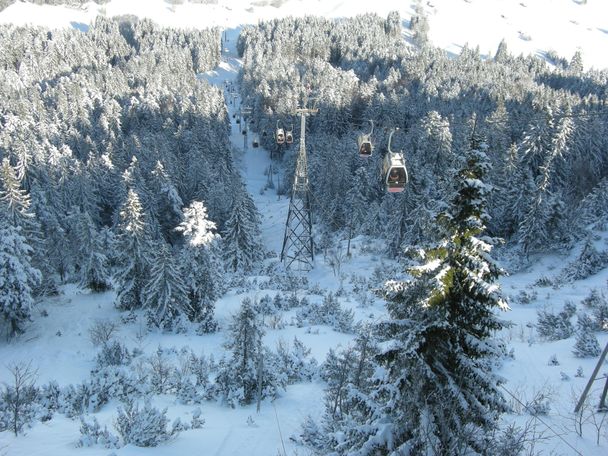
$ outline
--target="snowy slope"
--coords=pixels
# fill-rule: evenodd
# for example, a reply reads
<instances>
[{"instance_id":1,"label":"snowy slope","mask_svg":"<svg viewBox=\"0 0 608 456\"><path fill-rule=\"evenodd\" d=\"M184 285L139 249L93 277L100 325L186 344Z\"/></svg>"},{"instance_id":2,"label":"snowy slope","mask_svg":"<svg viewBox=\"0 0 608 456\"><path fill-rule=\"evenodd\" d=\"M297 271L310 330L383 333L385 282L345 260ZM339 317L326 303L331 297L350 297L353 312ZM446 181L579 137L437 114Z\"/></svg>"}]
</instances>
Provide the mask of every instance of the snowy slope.
<instances>
[{"instance_id":1,"label":"snowy slope","mask_svg":"<svg viewBox=\"0 0 608 456\"><path fill-rule=\"evenodd\" d=\"M430 0L421 2L429 20L431 42L457 55L464 45L479 46L481 54L492 55L503 38L512 53L540 55L553 49L569 60L576 50L581 50L586 68L608 68L608 2L601 0ZM18 2L0 12L0 23L31 24L53 27L74 27L83 29L99 14L111 16L129 14L141 17L147 17L167 26L197 28L212 26L232 28L266 19L314 14L330 18L348 17L368 12L375 12L383 16L393 9L399 11L406 27L414 11L416 1L405 2L398 0L353 1L335 0L217 0L216 4L209 5L186 3L179 5L172 5L163 0L112 0L109 4L99 5L92 2L79 9L62 6L42 6Z\"/></svg>"}]
</instances>

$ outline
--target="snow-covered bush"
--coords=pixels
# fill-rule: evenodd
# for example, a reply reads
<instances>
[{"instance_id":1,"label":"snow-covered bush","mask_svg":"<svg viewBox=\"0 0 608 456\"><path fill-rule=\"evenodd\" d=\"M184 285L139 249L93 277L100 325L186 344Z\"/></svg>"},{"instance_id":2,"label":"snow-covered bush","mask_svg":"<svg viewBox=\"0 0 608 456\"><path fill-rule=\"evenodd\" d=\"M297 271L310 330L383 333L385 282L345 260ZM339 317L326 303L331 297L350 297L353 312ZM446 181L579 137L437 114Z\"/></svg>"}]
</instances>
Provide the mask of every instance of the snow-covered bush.
<instances>
[{"instance_id":1,"label":"snow-covered bush","mask_svg":"<svg viewBox=\"0 0 608 456\"><path fill-rule=\"evenodd\" d=\"M149 358L150 378L150 383L153 393L162 394L169 392L171 385L170 378L174 367L162 348L159 347L155 354Z\"/></svg>"},{"instance_id":2,"label":"snow-covered bush","mask_svg":"<svg viewBox=\"0 0 608 456\"><path fill-rule=\"evenodd\" d=\"M87 422L84 416L81 416L80 437L76 445L78 447L90 447L96 445L100 445L107 449L116 448L120 448L119 438L108 431L106 426L104 425L103 430L94 416L92 422Z\"/></svg>"},{"instance_id":3,"label":"snow-covered bush","mask_svg":"<svg viewBox=\"0 0 608 456\"><path fill-rule=\"evenodd\" d=\"M301 425L301 431L299 435L290 438L297 443L318 451L326 447L326 442L325 433L320 425L309 414Z\"/></svg>"},{"instance_id":4,"label":"snow-covered bush","mask_svg":"<svg viewBox=\"0 0 608 456\"><path fill-rule=\"evenodd\" d=\"M608 330L608 301L604 293L600 290L594 288L586 298L581 302L583 304L591 309L593 316L593 330Z\"/></svg>"},{"instance_id":5,"label":"snow-covered bush","mask_svg":"<svg viewBox=\"0 0 608 456\"><path fill-rule=\"evenodd\" d=\"M192 417L191 426L192 429L199 429L203 427L205 423L205 419L201 417L201 410L198 406L192 413Z\"/></svg>"},{"instance_id":6,"label":"snow-covered bush","mask_svg":"<svg viewBox=\"0 0 608 456\"><path fill-rule=\"evenodd\" d=\"M584 245L578 258L566 266L560 275L562 279L570 281L581 280L595 274L608 266L608 251L598 251L589 238Z\"/></svg>"},{"instance_id":7,"label":"snow-covered bush","mask_svg":"<svg viewBox=\"0 0 608 456\"><path fill-rule=\"evenodd\" d=\"M168 419L166 416L166 409L160 410L152 406L147 399L141 409L134 401L125 402L124 407L118 407L118 414L115 420L114 425L117 431L125 444L131 444L141 447L154 447L168 440L176 435L178 431L167 429Z\"/></svg>"},{"instance_id":8,"label":"snow-covered bush","mask_svg":"<svg viewBox=\"0 0 608 456\"><path fill-rule=\"evenodd\" d=\"M573 335L574 329L570 320L573 314L571 307L565 306L563 310L557 314L555 314L547 310L538 310L538 321L536 327L540 336L548 340L556 340L567 339Z\"/></svg>"},{"instance_id":9,"label":"snow-covered bush","mask_svg":"<svg viewBox=\"0 0 608 456\"><path fill-rule=\"evenodd\" d=\"M525 408L528 413L533 416L543 415L547 415L551 409L551 399L550 394L545 391L541 390L536 392L531 400L526 402Z\"/></svg>"},{"instance_id":10,"label":"snow-covered bush","mask_svg":"<svg viewBox=\"0 0 608 456\"><path fill-rule=\"evenodd\" d=\"M125 365L130 362L130 356L129 351L126 346L118 341L111 341L113 342L104 343L101 350L96 359L96 365L98 369L108 366L116 366Z\"/></svg>"},{"instance_id":11,"label":"snow-covered bush","mask_svg":"<svg viewBox=\"0 0 608 456\"><path fill-rule=\"evenodd\" d=\"M593 332L594 328L594 323L586 313L581 313L578 318L576 333L576 340L573 351L573 354L577 357L581 358L597 356L602 352L597 338Z\"/></svg>"},{"instance_id":12,"label":"snow-covered bush","mask_svg":"<svg viewBox=\"0 0 608 456\"><path fill-rule=\"evenodd\" d=\"M329 293L324 298L321 304L311 303L307 306L299 309L296 314L296 322L299 327L307 325L328 325L338 331L347 333L353 331L354 323L354 314L352 310L342 308L337 298L333 293Z\"/></svg>"},{"instance_id":13,"label":"snow-covered bush","mask_svg":"<svg viewBox=\"0 0 608 456\"><path fill-rule=\"evenodd\" d=\"M60 387L56 381L50 381L49 383L41 386L39 391L38 402L41 408L42 412L40 417L41 421L47 421L51 419L53 415L59 408L59 402L61 391Z\"/></svg>"},{"instance_id":14,"label":"snow-covered bush","mask_svg":"<svg viewBox=\"0 0 608 456\"><path fill-rule=\"evenodd\" d=\"M294 383L304 381L309 381L316 375L318 368L317 361L313 358L309 358L311 350L305 346L296 336L291 347L281 339L278 343L275 361L275 370L286 379L287 383Z\"/></svg>"},{"instance_id":15,"label":"snow-covered bush","mask_svg":"<svg viewBox=\"0 0 608 456\"><path fill-rule=\"evenodd\" d=\"M93 345L97 347L101 345L106 345L110 341L117 330L118 326L115 322L108 320L96 320L89 329L89 337Z\"/></svg>"}]
</instances>

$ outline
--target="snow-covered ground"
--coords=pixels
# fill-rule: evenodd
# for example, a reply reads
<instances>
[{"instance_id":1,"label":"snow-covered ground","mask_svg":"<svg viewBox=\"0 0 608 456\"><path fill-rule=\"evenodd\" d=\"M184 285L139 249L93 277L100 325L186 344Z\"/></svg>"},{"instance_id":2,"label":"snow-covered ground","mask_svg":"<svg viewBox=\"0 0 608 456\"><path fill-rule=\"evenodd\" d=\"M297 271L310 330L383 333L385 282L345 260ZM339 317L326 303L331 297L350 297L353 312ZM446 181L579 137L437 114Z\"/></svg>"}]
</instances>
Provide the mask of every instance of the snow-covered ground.
<instances>
[{"instance_id":1,"label":"snow-covered ground","mask_svg":"<svg viewBox=\"0 0 608 456\"><path fill-rule=\"evenodd\" d=\"M540 55L553 49L569 60L576 50L582 51L585 68L608 69L608 3L604 0L431 0L420 2L429 20L431 42L457 55L464 45L479 46L481 54L492 55L503 38L512 53ZM255 24L260 20L313 14L330 18L348 17L368 12L375 12L383 16L394 10L398 10L406 26L415 10L416 1L382 0L367 1L359 0L218 0L209 5L190 3L186 0L180 5L173 5L164 0L112 0L103 6L92 2L79 9L62 6L52 6L18 2L0 12L0 23L28 24L85 29L97 15L131 15L150 18L161 24L177 27L200 28L211 26L234 28L247 24Z\"/></svg>"},{"instance_id":2,"label":"snow-covered ground","mask_svg":"<svg viewBox=\"0 0 608 456\"><path fill-rule=\"evenodd\" d=\"M567 300L579 305L594 287L607 293L608 270L556 289L534 285L542 277L555 278L563 268L579 254L576 249L567 255L537 258L530 268L500 280L504 291L511 299L512 310L503 316L515 324L502 334L514 354L498 371L505 379L506 396L516 410L539 394L545 394L552 412L536 420L525 413L506 417L522 425L529 420L543 438L538 445L546 454L595 455L608 454L608 436L601 436L601 446L596 445L593 424L587 423L583 437L576 436L570 414L598 359L578 359L572 353L574 338L553 342L540 341L531 325L537 321L537 310L547 307L559 311ZM608 3L603 0L576 1L560 0L436 0L423 4L430 21L432 42L456 54L463 44L479 45L482 52L493 53L501 39L505 38L511 52L538 53L553 49L567 58L580 47L587 66L608 67ZM234 81L240 64L233 47L239 26L267 18L314 13L329 17L343 17L373 10L383 15L396 8L407 21L415 5L383 0L368 3L339 1L219 1L217 5L172 5L160 0L113 0L103 7L90 2L82 9L16 3L0 13L0 22L85 28L97 14L146 16L166 25L194 27L217 25L230 29L227 52L219 68L203 77L223 87L225 81ZM265 401L258 414L253 406L232 409L209 401L202 404L202 415L206 422L202 429L185 431L174 441L149 450L129 445L113 452L118 455L280 455L284 444L287 455L307 454L289 440L308 414L319 419L323 410L323 383L316 381L289 386L275 402ZM38 385L55 379L61 386L86 380L94 363L95 351L87 331L96 319L120 321L121 313L113 308L114 293L92 294L72 286L65 286L62 295L40 302L25 336L9 343L0 342L0 359L5 366L16 361L30 361L38 370ZM247 148L243 151L243 137L232 115L238 110L238 101L228 105L232 126L231 138L240 170L262 216L262 236L268 250L280 253L289 201L270 188L261 193L267 179L265 173L270 163L268 151L251 146L252 135L247 136ZM50 422L38 423L17 439L7 432L0 433L0 456L59 455L108 455L112 451L100 447L76 448L80 423L57 414ZM307 278L324 290L352 289L359 277L367 277L374 269L394 266L374 251L373 243L358 237L352 244L353 258L344 258L340 278L321 256ZM222 354L225 332L210 335L146 333L143 320L121 325L118 336L126 344L152 354L158 347L190 347L195 353ZM336 332L329 327L299 328L289 325L282 329L267 329L265 343L272 347L280 338L290 342L295 335L312 350L312 355L321 363L329 349L348 344L352 336ZM224 330L245 296L260 298L266 290L251 292L231 291L217 303L217 319ZM364 306L351 297L340 299L344 306L353 308L357 320L374 320L384 315L383 302L373 299ZM168 407L170 417L188 418L194 407L178 405L172 396L156 398L155 405ZM118 403L110 402L96 416L111 429ZM523 291L532 297L530 304L521 304L517 298ZM597 335L602 348L608 343L608 333ZM0 382L9 380L7 370L0 368ZM606 248L606 236L596 241L599 249ZM552 354L557 356L558 366L547 364ZM574 377L579 365L585 377ZM286 312L283 319L288 323L292 315ZM598 381L595 396L604 383Z\"/></svg>"}]
</instances>

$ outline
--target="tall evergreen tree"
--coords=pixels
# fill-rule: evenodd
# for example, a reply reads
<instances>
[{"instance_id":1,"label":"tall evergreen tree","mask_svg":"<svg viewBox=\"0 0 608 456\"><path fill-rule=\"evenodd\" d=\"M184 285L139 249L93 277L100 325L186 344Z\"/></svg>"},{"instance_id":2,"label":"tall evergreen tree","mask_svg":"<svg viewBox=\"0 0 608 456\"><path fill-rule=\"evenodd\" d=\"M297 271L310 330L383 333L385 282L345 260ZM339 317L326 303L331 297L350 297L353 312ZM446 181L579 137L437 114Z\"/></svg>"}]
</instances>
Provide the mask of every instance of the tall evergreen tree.
<instances>
[{"instance_id":1,"label":"tall evergreen tree","mask_svg":"<svg viewBox=\"0 0 608 456\"><path fill-rule=\"evenodd\" d=\"M415 279L405 282L392 282L387 288L389 320L378 325L376 331L384 348L378 357L381 370L377 370L375 386L363 400L367 409L365 414L345 428L344 453L357 450L359 454L423 454L446 455L479 453L490 454L488 437L497 424L498 415L505 410L506 404L498 389L498 381L491 371L491 360L499 354L499 346L490 338L493 332L504 327L493 311L508 308L496 283L500 270L489 255L493 241L482 236L487 220L485 202L489 188L481 179L488 169L487 155L474 147L467 153L467 162L457 177L458 190L448 210L439 214L437 222L444 228L444 237L437 247L424 251L425 265L409 270Z\"/></svg>"},{"instance_id":2,"label":"tall evergreen tree","mask_svg":"<svg viewBox=\"0 0 608 456\"><path fill-rule=\"evenodd\" d=\"M259 214L250 196L242 184L235 188L229 217L225 224L222 234L225 259L228 268L234 271L244 270L245 271L252 269L256 263L262 258L263 252L263 248L259 236Z\"/></svg>"},{"instance_id":3,"label":"tall evergreen tree","mask_svg":"<svg viewBox=\"0 0 608 456\"><path fill-rule=\"evenodd\" d=\"M175 230L182 232L186 240L180 256L180 265L188 297L188 304L185 309L189 319L200 323L201 332L210 332L215 330L217 326L214 317L214 303L220 296L222 289L223 268L216 252L219 236L214 232L216 227L214 223L207 218L207 212L203 203L195 201L184 211L184 220Z\"/></svg>"},{"instance_id":4,"label":"tall evergreen tree","mask_svg":"<svg viewBox=\"0 0 608 456\"><path fill-rule=\"evenodd\" d=\"M0 211L0 313L4 319L10 326L10 336L23 332L23 325L29 319L32 307L34 303L32 292L33 287L38 284L41 278L40 271L31 266L31 248L20 232L21 228L7 223L5 211Z\"/></svg>"},{"instance_id":5,"label":"tall evergreen tree","mask_svg":"<svg viewBox=\"0 0 608 456\"><path fill-rule=\"evenodd\" d=\"M77 233L80 247L78 251L80 271L79 269L81 286L86 287L95 292L100 292L108 290L111 288L110 274L108 268L108 259L100 235L88 213L85 212L78 215Z\"/></svg>"},{"instance_id":6,"label":"tall evergreen tree","mask_svg":"<svg viewBox=\"0 0 608 456\"><path fill-rule=\"evenodd\" d=\"M116 273L117 293L116 306L124 310L130 310L142 307L142 290L148 273L150 257L150 249L144 214L138 195L134 190L130 189L125 202L120 212L120 217L118 247L118 268Z\"/></svg>"},{"instance_id":7,"label":"tall evergreen tree","mask_svg":"<svg viewBox=\"0 0 608 456\"><path fill-rule=\"evenodd\" d=\"M162 243L151 259L150 276L142 292L142 302L148 313L149 322L161 328L170 329L177 316L187 308L188 303L186 287L181 277L181 273L176 259L167 245Z\"/></svg>"},{"instance_id":8,"label":"tall evergreen tree","mask_svg":"<svg viewBox=\"0 0 608 456\"><path fill-rule=\"evenodd\" d=\"M278 383L275 373L270 370L269 358L272 356L262 344L262 338L264 334L261 321L250 298L246 298L242 301L240 310L234 317L230 327L228 339L224 347L231 352L231 361L220 367L217 380L221 395L229 403L233 405L237 402L241 404L250 404L257 398L276 395Z\"/></svg>"}]
</instances>

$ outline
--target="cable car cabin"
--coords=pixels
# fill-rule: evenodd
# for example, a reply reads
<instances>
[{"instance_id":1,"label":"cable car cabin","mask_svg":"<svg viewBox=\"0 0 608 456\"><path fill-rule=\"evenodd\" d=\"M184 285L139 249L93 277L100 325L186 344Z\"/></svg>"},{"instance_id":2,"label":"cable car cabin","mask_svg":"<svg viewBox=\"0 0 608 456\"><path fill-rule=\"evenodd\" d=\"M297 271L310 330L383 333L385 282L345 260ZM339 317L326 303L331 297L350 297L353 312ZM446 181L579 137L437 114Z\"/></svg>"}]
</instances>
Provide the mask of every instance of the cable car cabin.
<instances>
[{"instance_id":1,"label":"cable car cabin","mask_svg":"<svg viewBox=\"0 0 608 456\"><path fill-rule=\"evenodd\" d=\"M388 152L384 159L383 166L383 170L385 178L386 190L391 193L397 193L403 191L408 181L408 175L403 154L401 153L396 153Z\"/></svg>"},{"instance_id":2,"label":"cable car cabin","mask_svg":"<svg viewBox=\"0 0 608 456\"><path fill-rule=\"evenodd\" d=\"M360 135L358 139L359 152L359 156L363 158L371 157L373 148L370 139L368 135Z\"/></svg>"},{"instance_id":3,"label":"cable car cabin","mask_svg":"<svg viewBox=\"0 0 608 456\"><path fill-rule=\"evenodd\" d=\"M293 143L293 124L290 129L286 131L286 136L285 141L286 139L286 143L291 144Z\"/></svg>"},{"instance_id":4,"label":"cable car cabin","mask_svg":"<svg viewBox=\"0 0 608 456\"><path fill-rule=\"evenodd\" d=\"M283 144L285 141L285 134L283 129L282 128L278 128L276 132L276 140L277 144Z\"/></svg>"}]
</instances>

